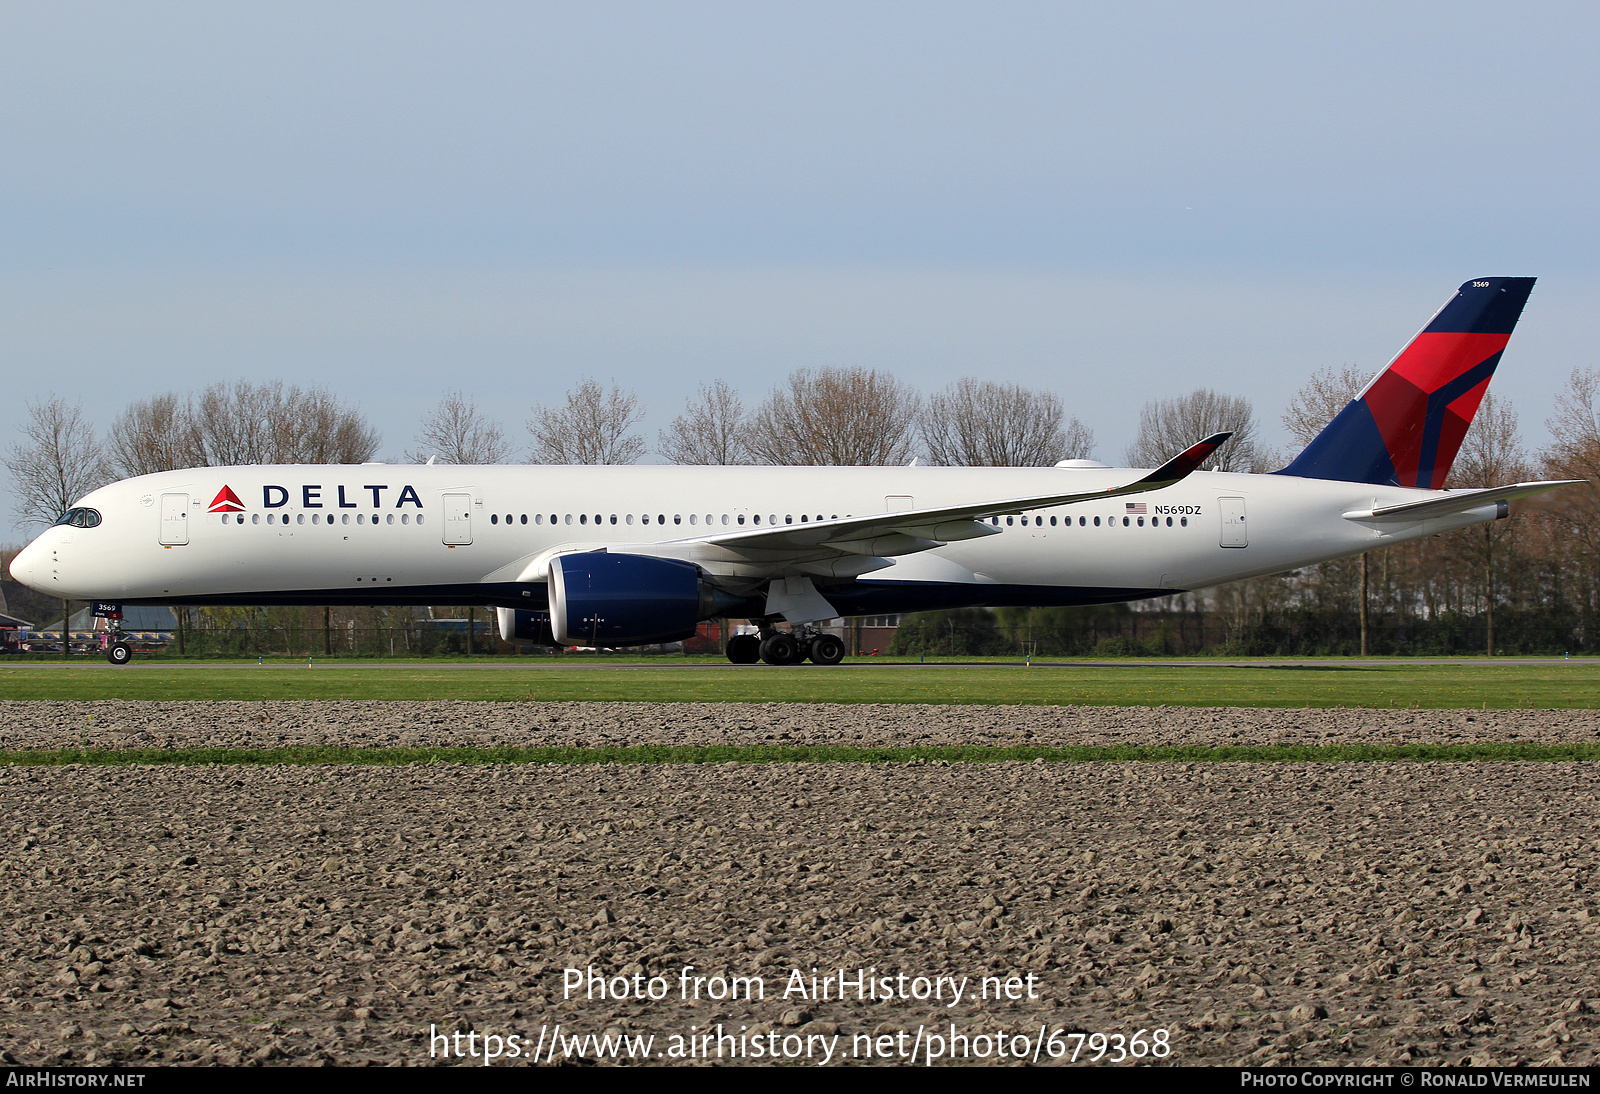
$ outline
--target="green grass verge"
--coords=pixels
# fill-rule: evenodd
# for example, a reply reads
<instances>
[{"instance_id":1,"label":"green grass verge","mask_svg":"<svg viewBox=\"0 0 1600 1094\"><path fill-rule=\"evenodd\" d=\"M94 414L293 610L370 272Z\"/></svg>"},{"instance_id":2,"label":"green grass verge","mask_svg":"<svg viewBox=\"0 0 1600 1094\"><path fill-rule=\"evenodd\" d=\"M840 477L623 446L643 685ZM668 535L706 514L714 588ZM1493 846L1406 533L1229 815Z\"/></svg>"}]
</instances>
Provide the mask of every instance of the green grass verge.
<instances>
[{"instance_id":1,"label":"green grass verge","mask_svg":"<svg viewBox=\"0 0 1600 1094\"><path fill-rule=\"evenodd\" d=\"M706 746L585 748L453 747L429 748L353 748L314 746L261 749L92 749L0 751L0 764L11 766L108 765L326 765L337 764L391 766L418 764L659 764L872 763L1107 762L1378 762L1594 761L1600 758L1600 744L1549 745L1505 743L1472 745L1334 746L1172 746L989 747L969 746L891 748L855 748L824 746Z\"/></svg>"},{"instance_id":2,"label":"green grass verge","mask_svg":"<svg viewBox=\"0 0 1600 1094\"><path fill-rule=\"evenodd\" d=\"M1312 666L1164 665L1156 661L1022 667L1018 664L797 666L790 668L674 665L553 667L532 661L495 665L271 663L159 664L0 665L0 700L241 700L342 699L425 700L1008 704L1155 706L1515 708L1592 708L1600 703L1600 662L1589 660L1541 664L1460 663L1423 665L1401 662L1357 665L1333 660Z\"/></svg>"}]
</instances>

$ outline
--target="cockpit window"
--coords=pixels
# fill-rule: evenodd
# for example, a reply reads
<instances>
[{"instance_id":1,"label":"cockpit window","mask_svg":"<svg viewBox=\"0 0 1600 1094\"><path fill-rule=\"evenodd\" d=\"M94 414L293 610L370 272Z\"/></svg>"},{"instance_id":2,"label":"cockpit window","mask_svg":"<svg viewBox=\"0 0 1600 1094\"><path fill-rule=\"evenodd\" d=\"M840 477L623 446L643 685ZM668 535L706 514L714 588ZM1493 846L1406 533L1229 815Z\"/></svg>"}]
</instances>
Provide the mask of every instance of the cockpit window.
<instances>
[{"instance_id":1,"label":"cockpit window","mask_svg":"<svg viewBox=\"0 0 1600 1094\"><path fill-rule=\"evenodd\" d=\"M101 516L99 512L90 508L73 508L62 514L54 524L82 528L90 528L98 526L101 522Z\"/></svg>"}]
</instances>

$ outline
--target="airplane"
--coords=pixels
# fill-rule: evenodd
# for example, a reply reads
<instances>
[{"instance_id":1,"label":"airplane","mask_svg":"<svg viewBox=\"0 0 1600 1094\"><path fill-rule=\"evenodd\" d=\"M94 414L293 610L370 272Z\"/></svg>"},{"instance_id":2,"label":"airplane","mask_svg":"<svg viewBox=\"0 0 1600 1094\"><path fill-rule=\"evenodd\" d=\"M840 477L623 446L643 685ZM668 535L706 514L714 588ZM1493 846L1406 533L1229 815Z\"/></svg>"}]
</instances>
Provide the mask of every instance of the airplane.
<instances>
[{"instance_id":1,"label":"airplane","mask_svg":"<svg viewBox=\"0 0 1600 1094\"><path fill-rule=\"evenodd\" d=\"M1494 277L1467 281L1404 348L1289 465L1269 475L1198 471L1229 434L1206 437L1152 472L1129 471L1082 459L1035 468L937 467L302 465L188 468L135 477L89 492L15 557L10 570L18 581L55 598L92 600L111 617L124 605L478 605L495 607L502 638L558 646L622 647L682 640L711 618L750 619L759 632L731 637L726 653L735 664L838 664L846 654L841 640L816 625L832 618L978 606L1064 606L1141 600L1281 572L1506 517L1512 500L1574 483L1554 480L1448 492L1441 487L1535 283L1532 277ZM107 658L125 665L131 648L114 639Z\"/></svg>"}]
</instances>

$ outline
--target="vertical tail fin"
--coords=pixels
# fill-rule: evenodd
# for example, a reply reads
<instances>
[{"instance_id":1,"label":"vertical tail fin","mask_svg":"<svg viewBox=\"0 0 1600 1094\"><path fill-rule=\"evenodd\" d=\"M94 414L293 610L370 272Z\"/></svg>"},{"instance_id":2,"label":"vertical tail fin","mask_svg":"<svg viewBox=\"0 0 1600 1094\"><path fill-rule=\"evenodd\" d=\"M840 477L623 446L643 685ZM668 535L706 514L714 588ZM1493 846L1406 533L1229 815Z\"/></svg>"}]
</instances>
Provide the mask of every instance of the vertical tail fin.
<instances>
[{"instance_id":1,"label":"vertical tail fin","mask_svg":"<svg viewBox=\"0 0 1600 1094\"><path fill-rule=\"evenodd\" d=\"M1476 279L1465 283L1415 339L1279 474L1440 490L1534 284L1535 277Z\"/></svg>"}]
</instances>

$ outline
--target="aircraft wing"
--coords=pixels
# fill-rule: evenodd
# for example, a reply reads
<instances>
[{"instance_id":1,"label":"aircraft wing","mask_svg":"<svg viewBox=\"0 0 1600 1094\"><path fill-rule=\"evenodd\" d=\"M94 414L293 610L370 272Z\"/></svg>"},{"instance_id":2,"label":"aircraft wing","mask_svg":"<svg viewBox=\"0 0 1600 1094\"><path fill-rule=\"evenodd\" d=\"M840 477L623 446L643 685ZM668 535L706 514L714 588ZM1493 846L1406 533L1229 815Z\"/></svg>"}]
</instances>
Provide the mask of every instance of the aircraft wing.
<instances>
[{"instance_id":1,"label":"aircraft wing","mask_svg":"<svg viewBox=\"0 0 1600 1094\"><path fill-rule=\"evenodd\" d=\"M1462 512L1499 501L1506 501L1564 487L1584 483L1586 479L1519 483L1502 487L1448 491L1434 497L1343 513L1345 519L1356 521L1381 522L1414 521Z\"/></svg>"},{"instance_id":2,"label":"aircraft wing","mask_svg":"<svg viewBox=\"0 0 1600 1094\"><path fill-rule=\"evenodd\" d=\"M1223 431L1198 442L1157 469L1125 485L1096 491L1052 494L993 500L952 506L870 514L778 527L747 529L669 543L713 546L752 558L774 559L783 555L810 555L833 552L870 556L906 554L938 547L945 543L999 533L997 528L981 523L985 518L1162 489L1183 480L1232 435Z\"/></svg>"}]
</instances>

